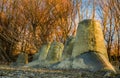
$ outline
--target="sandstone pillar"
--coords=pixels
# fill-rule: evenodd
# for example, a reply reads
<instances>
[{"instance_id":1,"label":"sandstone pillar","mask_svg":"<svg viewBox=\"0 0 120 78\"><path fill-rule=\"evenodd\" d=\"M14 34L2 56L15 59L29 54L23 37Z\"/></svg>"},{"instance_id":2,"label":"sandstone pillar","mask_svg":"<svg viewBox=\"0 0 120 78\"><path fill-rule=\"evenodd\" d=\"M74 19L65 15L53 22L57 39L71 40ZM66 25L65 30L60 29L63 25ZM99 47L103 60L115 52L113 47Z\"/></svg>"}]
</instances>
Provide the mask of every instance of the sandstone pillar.
<instances>
[{"instance_id":1,"label":"sandstone pillar","mask_svg":"<svg viewBox=\"0 0 120 78\"><path fill-rule=\"evenodd\" d=\"M43 45L42 46L39 52L38 59L39 60L45 60L48 54L49 49L51 44L49 43Z\"/></svg>"},{"instance_id":2,"label":"sandstone pillar","mask_svg":"<svg viewBox=\"0 0 120 78\"><path fill-rule=\"evenodd\" d=\"M105 43L102 30L101 26L99 22L94 20L85 20L81 22L80 22L77 29L77 35L76 33L75 43L73 48L72 57L74 57L83 53L90 51L95 51L100 53L104 55L102 56L104 56L108 59L107 51L105 45Z\"/></svg>"},{"instance_id":3,"label":"sandstone pillar","mask_svg":"<svg viewBox=\"0 0 120 78\"><path fill-rule=\"evenodd\" d=\"M54 42L52 43L47 56L46 60L48 60L48 62L57 62L61 60L63 50L64 46L62 43L58 42Z\"/></svg>"},{"instance_id":4,"label":"sandstone pillar","mask_svg":"<svg viewBox=\"0 0 120 78\"><path fill-rule=\"evenodd\" d=\"M69 36L71 37L68 37L65 43L64 52L63 50L62 59L63 60L67 58L70 58L71 57L74 44L75 38L73 36Z\"/></svg>"},{"instance_id":5,"label":"sandstone pillar","mask_svg":"<svg viewBox=\"0 0 120 78\"><path fill-rule=\"evenodd\" d=\"M107 70L114 71L115 73L115 69L114 68L109 61L107 51L105 45L105 43L102 30L100 23L98 21L87 19L89 20L85 20L79 23L76 36L74 45L72 53L72 57L74 58L73 62L73 66L72 67L76 69L81 68L83 68L88 69L92 71Z\"/></svg>"}]
</instances>

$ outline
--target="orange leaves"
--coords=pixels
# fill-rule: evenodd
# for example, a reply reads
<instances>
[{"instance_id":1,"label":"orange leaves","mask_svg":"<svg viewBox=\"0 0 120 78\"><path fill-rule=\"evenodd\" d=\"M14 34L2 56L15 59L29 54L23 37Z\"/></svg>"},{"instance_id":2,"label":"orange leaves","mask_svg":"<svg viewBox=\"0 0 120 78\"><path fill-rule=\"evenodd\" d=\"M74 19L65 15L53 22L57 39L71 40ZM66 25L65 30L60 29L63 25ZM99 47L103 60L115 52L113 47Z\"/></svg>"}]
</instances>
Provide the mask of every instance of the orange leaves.
<instances>
[{"instance_id":1,"label":"orange leaves","mask_svg":"<svg viewBox=\"0 0 120 78\"><path fill-rule=\"evenodd\" d=\"M31 44L29 45L25 45L28 47L33 44L35 44L35 47L39 47L43 42L43 44L48 42L51 41L55 40L62 41L60 40L64 39L64 41L69 33L71 24L68 20L68 19L72 18L71 13L73 9L71 8L73 8L71 0L6 0L7 2L2 8L0 5L0 11L3 7L7 8L5 9L5 14L1 13L0 16L1 22L5 17L7 20L7 26L11 29L9 29L13 34L16 38L20 38L17 40L22 43L20 46L23 47L25 46L23 44L29 43ZM29 50L29 53L31 49L27 49L26 51L28 52ZM30 34L25 34L23 33L27 32ZM25 39L29 39L28 41ZM6 14L7 16L7 17L5 16ZM8 37L10 36L8 35L7 35ZM26 42L21 42L24 41ZM1 2L0 4L1 6ZM14 45L16 45L15 43ZM6 6L7 4L7 7Z\"/></svg>"},{"instance_id":2,"label":"orange leaves","mask_svg":"<svg viewBox=\"0 0 120 78\"><path fill-rule=\"evenodd\" d=\"M0 22L5 22L6 18L6 16L4 12L0 12Z\"/></svg>"}]
</instances>

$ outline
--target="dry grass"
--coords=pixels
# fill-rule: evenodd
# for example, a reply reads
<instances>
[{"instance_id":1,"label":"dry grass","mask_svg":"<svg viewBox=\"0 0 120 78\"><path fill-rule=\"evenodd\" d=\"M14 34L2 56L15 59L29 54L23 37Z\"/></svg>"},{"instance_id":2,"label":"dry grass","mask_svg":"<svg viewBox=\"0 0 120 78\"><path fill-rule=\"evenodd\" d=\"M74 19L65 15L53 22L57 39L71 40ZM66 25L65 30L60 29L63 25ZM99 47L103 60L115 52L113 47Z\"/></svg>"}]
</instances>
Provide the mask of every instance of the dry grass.
<instances>
[{"instance_id":1,"label":"dry grass","mask_svg":"<svg viewBox=\"0 0 120 78\"><path fill-rule=\"evenodd\" d=\"M32 68L22 67L13 67L5 66L1 65L0 68L0 78L108 78L106 75L105 77L106 73L107 72L92 72L85 70L80 69L82 70L64 70L60 69L62 70L59 70L55 69L57 70L43 68L41 69ZM120 76L119 74L114 74L116 75L110 75L111 77L109 78L118 78L116 77L120 78L117 76ZM108 72L107 74L109 74Z\"/></svg>"}]
</instances>

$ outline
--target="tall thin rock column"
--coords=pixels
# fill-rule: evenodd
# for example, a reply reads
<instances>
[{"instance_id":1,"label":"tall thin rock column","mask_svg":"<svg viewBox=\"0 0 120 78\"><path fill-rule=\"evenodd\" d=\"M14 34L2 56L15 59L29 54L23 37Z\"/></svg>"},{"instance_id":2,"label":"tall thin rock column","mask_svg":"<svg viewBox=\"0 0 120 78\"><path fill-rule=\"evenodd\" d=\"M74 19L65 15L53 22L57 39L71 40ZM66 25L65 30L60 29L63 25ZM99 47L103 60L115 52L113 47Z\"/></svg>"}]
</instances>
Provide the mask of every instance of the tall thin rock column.
<instances>
[{"instance_id":1,"label":"tall thin rock column","mask_svg":"<svg viewBox=\"0 0 120 78\"><path fill-rule=\"evenodd\" d=\"M71 37L68 37L65 43L64 50L62 56L62 60L66 59L71 57L74 44L75 38L73 36L69 36Z\"/></svg>"},{"instance_id":2,"label":"tall thin rock column","mask_svg":"<svg viewBox=\"0 0 120 78\"><path fill-rule=\"evenodd\" d=\"M48 60L50 62L57 62L61 60L63 50L64 46L62 43L58 42L53 42L51 45L50 50L49 48L48 54L46 60Z\"/></svg>"}]
</instances>

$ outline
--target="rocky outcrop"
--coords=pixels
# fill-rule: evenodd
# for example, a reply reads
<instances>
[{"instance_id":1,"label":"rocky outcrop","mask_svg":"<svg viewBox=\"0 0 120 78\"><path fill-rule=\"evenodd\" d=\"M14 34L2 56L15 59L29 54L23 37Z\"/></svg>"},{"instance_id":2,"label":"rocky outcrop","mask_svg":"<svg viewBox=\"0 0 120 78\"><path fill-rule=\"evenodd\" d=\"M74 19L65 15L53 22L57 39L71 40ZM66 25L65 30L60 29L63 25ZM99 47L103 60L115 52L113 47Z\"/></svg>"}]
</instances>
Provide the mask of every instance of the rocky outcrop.
<instances>
[{"instance_id":1,"label":"rocky outcrop","mask_svg":"<svg viewBox=\"0 0 120 78\"><path fill-rule=\"evenodd\" d=\"M48 44L44 44L41 48L39 52L39 55L38 60L45 60L48 54L49 48L50 50L51 43L46 43Z\"/></svg>"},{"instance_id":2,"label":"rocky outcrop","mask_svg":"<svg viewBox=\"0 0 120 78\"><path fill-rule=\"evenodd\" d=\"M54 62L57 62L61 60L63 50L64 46L62 43L58 42L54 42L52 43L47 56L46 60Z\"/></svg>"},{"instance_id":3,"label":"rocky outcrop","mask_svg":"<svg viewBox=\"0 0 120 78\"><path fill-rule=\"evenodd\" d=\"M38 52L34 54L32 60L33 61L38 60L39 56L39 52Z\"/></svg>"},{"instance_id":4,"label":"rocky outcrop","mask_svg":"<svg viewBox=\"0 0 120 78\"><path fill-rule=\"evenodd\" d=\"M17 62L13 64L16 64L13 66L22 66L26 64L28 64L28 54L26 53L21 52L18 56L18 57L16 61Z\"/></svg>"},{"instance_id":5,"label":"rocky outcrop","mask_svg":"<svg viewBox=\"0 0 120 78\"><path fill-rule=\"evenodd\" d=\"M115 69L114 68L109 61L108 58L107 52L104 41L102 30L99 22L94 20L83 20L85 21L80 22L77 30L77 34L75 38L74 44L72 52L72 56L69 58L64 60L59 63L53 65L53 68L58 68L56 69L60 68L61 70L61 68L66 69L86 69L92 71L98 71L102 70L107 71L105 70L115 72Z\"/></svg>"},{"instance_id":6,"label":"rocky outcrop","mask_svg":"<svg viewBox=\"0 0 120 78\"><path fill-rule=\"evenodd\" d=\"M81 68L85 69L89 69L91 71L95 71L93 72L101 70L108 71L114 71L115 73L115 70L106 57L101 54L100 54L96 52L91 52L93 51L89 52L91 51L84 53L78 56L73 60L72 65L74 66L71 66L75 69Z\"/></svg>"},{"instance_id":7,"label":"rocky outcrop","mask_svg":"<svg viewBox=\"0 0 120 78\"><path fill-rule=\"evenodd\" d=\"M76 37L69 37L66 42L65 47L65 49L63 44L59 42L53 42L51 45L47 55L45 55L45 59L43 56L44 56L44 50L42 51L43 53L41 55L42 59L43 57L44 59L36 61L32 62L31 65L31 66L42 67L47 67L57 69L83 69L96 72L97 71L109 71L116 72L114 68L110 62L109 63L107 52L104 41L102 30L99 22L98 21L87 19L89 20L85 20L81 22L80 22L78 27ZM63 51L63 47L64 49L64 53L62 53Z\"/></svg>"},{"instance_id":8,"label":"rocky outcrop","mask_svg":"<svg viewBox=\"0 0 120 78\"><path fill-rule=\"evenodd\" d=\"M48 44L43 44L40 49L37 53L33 55L33 61L38 60L45 60L47 56L50 46L51 43L46 43Z\"/></svg>"},{"instance_id":9,"label":"rocky outcrop","mask_svg":"<svg viewBox=\"0 0 120 78\"><path fill-rule=\"evenodd\" d=\"M87 52L91 50L91 51L95 51L100 53L104 55L102 56L104 56L108 59L107 51L105 45L104 41L103 34L101 26L99 22L94 20L85 20L81 22L80 21L78 28L77 27L77 32L75 40L75 43L73 48L72 57L74 57L83 53Z\"/></svg>"},{"instance_id":10,"label":"rocky outcrop","mask_svg":"<svg viewBox=\"0 0 120 78\"><path fill-rule=\"evenodd\" d=\"M52 42L50 46L49 47L49 52L48 50L48 46L43 46L43 49L42 47L41 51L39 55L39 59L31 62L32 63L30 63L25 66L31 67L35 67L39 68L44 67L50 67L52 64L56 63L61 60L63 50L64 46L62 43L58 42Z\"/></svg>"},{"instance_id":11,"label":"rocky outcrop","mask_svg":"<svg viewBox=\"0 0 120 78\"><path fill-rule=\"evenodd\" d=\"M71 57L74 44L75 40L75 37L71 36L69 37L68 37L65 43L64 51L62 55L62 58L63 60Z\"/></svg>"}]
</instances>

